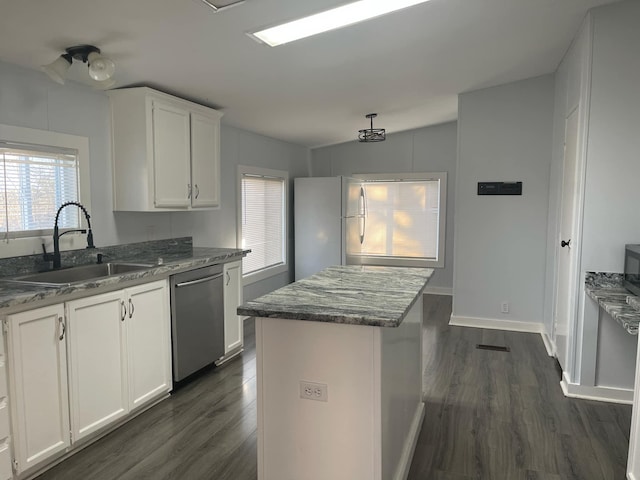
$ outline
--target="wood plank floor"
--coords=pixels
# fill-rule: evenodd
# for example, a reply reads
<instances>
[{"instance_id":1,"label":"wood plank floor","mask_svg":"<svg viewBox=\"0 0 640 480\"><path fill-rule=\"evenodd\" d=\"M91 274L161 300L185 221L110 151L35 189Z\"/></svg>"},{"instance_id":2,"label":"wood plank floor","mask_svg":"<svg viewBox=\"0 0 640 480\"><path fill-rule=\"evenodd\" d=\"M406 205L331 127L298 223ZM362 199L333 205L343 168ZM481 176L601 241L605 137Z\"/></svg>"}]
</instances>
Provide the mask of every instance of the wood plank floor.
<instances>
[{"instance_id":1,"label":"wood plank floor","mask_svg":"<svg viewBox=\"0 0 640 480\"><path fill-rule=\"evenodd\" d=\"M559 386L559 377L552 359L547 356L539 335L447 326L451 308L451 297L427 295L425 299L424 350L425 361L424 378L426 413L408 480L624 480L632 407L564 398ZM179 390L169 398L87 448L37 478L41 480L66 479L113 480L117 479L256 480L256 419L255 334L252 320L245 323L245 350L242 357L221 368L214 369ZM480 343L510 346L510 353L475 349Z\"/></svg>"}]
</instances>

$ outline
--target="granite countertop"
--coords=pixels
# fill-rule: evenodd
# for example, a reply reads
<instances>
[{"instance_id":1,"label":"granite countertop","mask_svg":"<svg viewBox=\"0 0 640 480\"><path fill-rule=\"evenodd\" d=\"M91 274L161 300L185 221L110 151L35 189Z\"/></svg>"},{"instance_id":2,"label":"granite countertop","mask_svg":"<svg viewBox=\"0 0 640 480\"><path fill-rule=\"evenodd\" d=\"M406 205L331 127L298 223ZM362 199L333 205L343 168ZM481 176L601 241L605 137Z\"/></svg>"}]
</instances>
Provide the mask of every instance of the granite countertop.
<instances>
[{"instance_id":1,"label":"granite countertop","mask_svg":"<svg viewBox=\"0 0 640 480\"><path fill-rule=\"evenodd\" d=\"M153 267L97 279L89 281L54 287L22 284L0 281L0 308L14 307L19 305L36 303L43 300L85 291L89 294L101 293L88 291L112 286L125 282L147 279L151 281L165 277L176 272L234 260L239 260L250 251L246 250L229 248L210 248L192 247L189 239L188 245L184 244L179 248L164 248L160 242L145 242L96 250L98 252L104 251L109 253L105 254L104 262L131 262L154 265ZM72 262L69 257L63 265L71 266L95 263L95 252L91 252L93 262L87 262L88 251L78 251L79 258ZM7 268L3 271L6 277ZM68 257L73 253L69 252Z\"/></svg>"},{"instance_id":2,"label":"granite countertop","mask_svg":"<svg viewBox=\"0 0 640 480\"><path fill-rule=\"evenodd\" d=\"M587 272L585 280L585 290L588 296L598 303L603 309L631 335L638 335L640 320L640 300L637 296L632 295L623 287L622 280L623 275L603 272Z\"/></svg>"},{"instance_id":3,"label":"granite countertop","mask_svg":"<svg viewBox=\"0 0 640 480\"><path fill-rule=\"evenodd\" d=\"M298 281L240 306L237 311L240 315L314 321L345 324L384 327L398 327L423 290L433 273L433 269L423 268L393 267L332 266L308 278Z\"/></svg>"}]
</instances>

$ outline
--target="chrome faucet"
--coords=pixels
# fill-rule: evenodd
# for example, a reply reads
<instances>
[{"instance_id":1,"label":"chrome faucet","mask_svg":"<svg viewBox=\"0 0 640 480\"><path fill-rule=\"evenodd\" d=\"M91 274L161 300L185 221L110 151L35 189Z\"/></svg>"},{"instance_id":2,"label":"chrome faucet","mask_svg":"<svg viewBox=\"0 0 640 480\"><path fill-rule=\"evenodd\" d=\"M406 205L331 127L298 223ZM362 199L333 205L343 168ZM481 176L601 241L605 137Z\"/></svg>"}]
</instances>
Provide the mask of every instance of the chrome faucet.
<instances>
[{"instance_id":1,"label":"chrome faucet","mask_svg":"<svg viewBox=\"0 0 640 480\"><path fill-rule=\"evenodd\" d=\"M87 249L95 248L93 241L93 237L90 220L90 215L84 206L78 202L70 201L62 204L59 208L56 214L53 235L53 243L54 253L47 253L44 243L42 246L44 254L44 261L53 261L53 269L57 269L61 268L61 256L60 252L59 239L62 235L73 232L87 233ZM59 235L59 230L58 223L61 210L70 205L74 205L81 209L87 221L87 229L80 229L68 230Z\"/></svg>"}]
</instances>

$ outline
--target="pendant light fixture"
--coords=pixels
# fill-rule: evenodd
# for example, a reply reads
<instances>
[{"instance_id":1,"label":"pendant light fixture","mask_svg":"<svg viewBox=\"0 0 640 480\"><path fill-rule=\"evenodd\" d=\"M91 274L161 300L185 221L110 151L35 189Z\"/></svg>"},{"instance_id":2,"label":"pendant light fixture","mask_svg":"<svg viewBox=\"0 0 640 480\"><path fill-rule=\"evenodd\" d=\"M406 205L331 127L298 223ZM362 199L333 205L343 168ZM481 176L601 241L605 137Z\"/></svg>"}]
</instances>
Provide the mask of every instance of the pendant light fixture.
<instances>
[{"instance_id":1,"label":"pendant light fixture","mask_svg":"<svg viewBox=\"0 0 640 480\"><path fill-rule=\"evenodd\" d=\"M74 59L87 64L89 76L94 80L96 86L104 89L112 86L116 83L112 78L115 71L115 65L112 60L102 55L100 51L97 47L90 45L80 45L72 47L66 48L66 52L51 63L42 67L43 71L53 80L60 84L64 84L66 75Z\"/></svg>"},{"instance_id":2,"label":"pendant light fixture","mask_svg":"<svg viewBox=\"0 0 640 480\"><path fill-rule=\"evenodd\" d=\"M377 117L377 113L371 113L366 115L366 118L371 119L370 128L364 129L359 130L358 134L358 138L359 142L367 143L372 142L380 142L386 140L386 134L385 129L377 128L373 129L373 119Z\"/></svg>"}]
</instances>

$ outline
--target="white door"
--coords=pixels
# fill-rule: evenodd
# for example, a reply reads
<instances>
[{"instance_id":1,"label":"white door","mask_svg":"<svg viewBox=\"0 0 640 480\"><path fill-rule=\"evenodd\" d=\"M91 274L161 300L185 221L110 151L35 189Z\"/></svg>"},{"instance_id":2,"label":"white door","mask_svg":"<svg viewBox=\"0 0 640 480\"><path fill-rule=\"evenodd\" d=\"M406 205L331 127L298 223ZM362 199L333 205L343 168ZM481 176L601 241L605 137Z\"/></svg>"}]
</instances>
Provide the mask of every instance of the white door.
<instances>
[{"instance_id":1,"label":"white door","mask_svg":"<svg viewBox=\"0 0 640 480\"><path fill-rule=\"evenodd\" d=\"M241 261L224 264L224 318L225 328L224 332L225 342L225 354L242 346L243 344L243 332L242 317L237 314L237 308L242 302L241 273Z\"/></svg>"},{"instance_id":2,"label":"white door","mask_svg":"<svg viewBox=\"0 0 640 480\"><path fill-rule=\"evenodd\" d=\"M125 323L128 312L122 290L68 302L67 304L70 386L71 424L74 441L78 440L123 417L128 411L126 338Z\"/></svg>"},{"instance_id":3,"label":"white door","mask_svg":"<svg viewBox=\"0 0 640 480\"><path fill-rule=\"evenodd\" d=\"M568 361L569 337L572 331L575 315L576 295L575 274L577 249L575 247L575 232L577 204L576 196L577 192L578 173L579 111L579 106L569 116L566 120L565 131L565 152L564 156L560 222L560 237L556 248L558 249L557 280L554 327L554 339L557 350L557 358L562 367L563 371L567 371L570 366Z\"/></svg>"},{"instance_id":4,"label":"white door","mask_svg":"<svg viewBox=\"0 0 640 480\"><path fill-rule=\"evenodd\" d=\"M131 410L170 391L172 386L171 365L170 321L169 298L167 281L163 280L127 289L127 317L125 321L127 330L129 393L129 406Z\"/></svg>"},{"instance_id":5,"label":"white door","mask_svg":"<svg viewBox=\"0 0 640 480\"><path fill-rule=\"evenodd\" d=\"M154 191L155 207L176 208L187 208L190 204L191 187L190 178L190 138L189 111L154 100L152 109L153 127L154 181Z\"/></svg>"},{"instance_id":6,"label":"white door","mask_svg":"<svg viewBox=\"0 0 640 480\"><path fill-rule=\"evenodd\" d=\"M214 207L220 204L220 170L219 149L220 123L219 119L191 113L191 181L193 186L191 203L193 207Z\"/></svg>"},{"instance_id":7,"label":"white door","mask_svg":"<svg viewBox=\"0 0 640 480\"><path fill-rule=\"evenodd\" d=\"M8 316L8 354L11 366L9 379L11 394L13 437L14 451L18 474L66 449L70 443L66 346L64 315L64 306L60 304Z\"/></svg>"}]
</instances>

